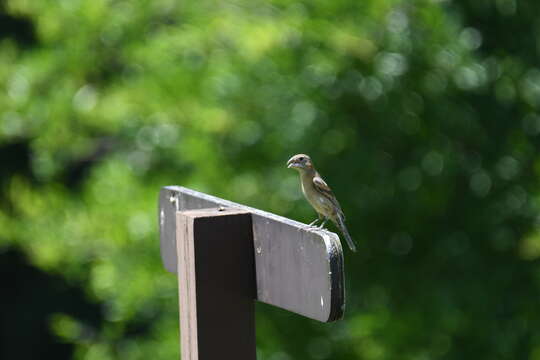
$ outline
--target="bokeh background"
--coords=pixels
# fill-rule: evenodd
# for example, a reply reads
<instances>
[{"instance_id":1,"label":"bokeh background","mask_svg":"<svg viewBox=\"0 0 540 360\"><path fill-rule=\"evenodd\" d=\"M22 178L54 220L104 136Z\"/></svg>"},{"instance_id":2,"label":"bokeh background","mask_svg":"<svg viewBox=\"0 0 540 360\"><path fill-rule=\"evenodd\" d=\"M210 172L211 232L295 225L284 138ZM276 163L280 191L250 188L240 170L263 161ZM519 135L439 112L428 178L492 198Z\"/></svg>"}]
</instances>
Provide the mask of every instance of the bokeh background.
<instances>
[{"instance_id":1,"label":"bokeh background","mask_svg":"<svg viewBox=\"0 0 540 360\"><path fill-rule=\"evenodd\" d=\"M301 196L296 172L285 168L286 159L298 152L309 153L340 200L360 252L345 252L348 305L344 321L324 325L263 304L257 304L258 359L277 360L310 359L423 359L540 359L540 243L538 202L540 193L540 3L536 0L248 0L213 1L135 0L0 0L0 359L178 359L177 279L163 269L159 258L156 206L160 186L178 184L308 223L315 215Z\"/></svg>"}]
</instances>

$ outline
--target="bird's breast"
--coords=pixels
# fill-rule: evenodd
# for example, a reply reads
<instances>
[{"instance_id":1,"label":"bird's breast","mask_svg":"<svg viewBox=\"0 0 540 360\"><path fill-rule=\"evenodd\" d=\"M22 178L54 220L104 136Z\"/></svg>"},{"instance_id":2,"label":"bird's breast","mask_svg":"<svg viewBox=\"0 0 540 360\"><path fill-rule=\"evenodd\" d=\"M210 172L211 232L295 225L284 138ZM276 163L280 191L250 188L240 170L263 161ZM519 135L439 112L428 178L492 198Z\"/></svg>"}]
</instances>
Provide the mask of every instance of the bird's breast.
<instances>
[{"instance_id":1,"label":"bird's breast","mask_svg":"<svg viewBox=\"0 0 540 360\"><path fill-rule=\"evenodd\" d=\"M302 182L301 187L303 193L308 201L311 205L318 213L323 215L327 217L331 217L334 212L334 208L332 202L315 189L313 185Z\"/></svg>"},{"instance_id":2,"label":"bird's breast","mask_svg":"<svg viewBox=\"0 0 540 360\"><path fill-rule=\"evenodd\" d=\"M314 195L316 196L308 197L308 200L318 213L319 213L328 217L332 216L334 212L334 208L333 205L330 200L323 196L318 194Z\"/></svg>"}]
</instances>

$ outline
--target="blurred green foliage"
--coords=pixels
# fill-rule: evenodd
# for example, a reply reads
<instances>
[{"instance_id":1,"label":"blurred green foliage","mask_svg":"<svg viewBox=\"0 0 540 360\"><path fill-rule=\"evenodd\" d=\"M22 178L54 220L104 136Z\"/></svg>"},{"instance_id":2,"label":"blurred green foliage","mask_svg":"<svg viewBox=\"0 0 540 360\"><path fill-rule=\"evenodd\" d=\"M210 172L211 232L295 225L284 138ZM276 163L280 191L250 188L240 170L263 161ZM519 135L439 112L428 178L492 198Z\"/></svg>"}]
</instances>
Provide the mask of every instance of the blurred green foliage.
<instances>
[{"instance_id":1,"label":"blurred green foliage","mask_svg":"<svg viewBox=\"0 0 540 360\"><path fill-rule=\"evenodd\" d=\"M538 228L540 101L540 3L536 0L371 0L303 1L47 0L4 0L0 8L0 249L20 248L37 268L84 289L86 298L103 308L102 320L96 325L58 309L44 320L58 339L74 346L74 359L178 359L177 280L162 268L158 249L156 203L160 186L178 184L299 220L310 221L315 215L301 196L296 173L285 168L285 161L296 152L309 153L343 205L351 233L359 245L359 254L346 253L347 307L345 321L323 325L265 305L258 305L258 359L415 359L540 359L540 235Z\"/></svg>"}]
</instances>

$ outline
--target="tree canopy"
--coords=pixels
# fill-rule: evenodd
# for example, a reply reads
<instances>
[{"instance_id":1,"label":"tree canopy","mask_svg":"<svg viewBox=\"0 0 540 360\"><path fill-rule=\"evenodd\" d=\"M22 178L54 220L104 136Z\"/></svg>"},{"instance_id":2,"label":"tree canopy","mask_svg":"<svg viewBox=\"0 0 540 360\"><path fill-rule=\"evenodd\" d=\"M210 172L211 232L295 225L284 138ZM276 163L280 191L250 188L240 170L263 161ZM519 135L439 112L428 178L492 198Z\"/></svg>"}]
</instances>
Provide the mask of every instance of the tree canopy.
<instances>
[{"instance_id":1,"label":"tree canopy","mask_svg":"<svg viewBox=\"0 0 540 360\"><path fill-rule=\"evenodd\" d=\"M62 344L64 359L178 359L177 283L160 264L157 228L157 196L160 186L178 184L308 223L316 214L301 197L297 175L284 164L293 153L308 153L342 204L350 231L359 246L357 254L346 252L347 308L344 321L325 325L261 304L257 308L257 341L260 360L325 359L540 359L540 235L538 228L540 101L540 3L536 0L346 0L326 1L250 0L211 1L137 0L3 0L0 4L0 254L11 291L4 307L2 337L15 339L0 349L5 358L52 354L51 345L43 341L12 354L18 340L37 333L35 322L48 334L50 343ZM33 278L39 288L24 288Z\"/></svg>"}]
</instances>

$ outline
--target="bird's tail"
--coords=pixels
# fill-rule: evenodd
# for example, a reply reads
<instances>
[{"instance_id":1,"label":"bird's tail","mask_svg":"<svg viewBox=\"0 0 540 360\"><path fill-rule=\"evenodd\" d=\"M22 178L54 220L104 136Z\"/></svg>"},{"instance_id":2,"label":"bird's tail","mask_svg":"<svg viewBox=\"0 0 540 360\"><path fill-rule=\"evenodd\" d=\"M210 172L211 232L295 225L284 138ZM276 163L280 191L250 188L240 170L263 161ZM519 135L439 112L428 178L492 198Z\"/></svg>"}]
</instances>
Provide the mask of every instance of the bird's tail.
<instances>
[{"instance_id":1,"label":"bird's tail","mask_svg":"<svg viewBox=\"0 0 540 360\"><path fill-rule=\"evenodd\" d=\"M343 216L342 216L338 214L338 215L335 222L336 225L343 235L350 249L354 252L356 252L356 246L347 229L344 222Z\"/></svg>"}]
</instances>

